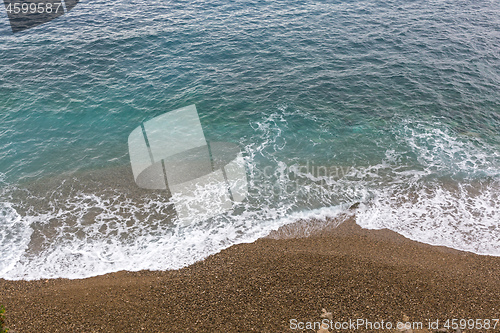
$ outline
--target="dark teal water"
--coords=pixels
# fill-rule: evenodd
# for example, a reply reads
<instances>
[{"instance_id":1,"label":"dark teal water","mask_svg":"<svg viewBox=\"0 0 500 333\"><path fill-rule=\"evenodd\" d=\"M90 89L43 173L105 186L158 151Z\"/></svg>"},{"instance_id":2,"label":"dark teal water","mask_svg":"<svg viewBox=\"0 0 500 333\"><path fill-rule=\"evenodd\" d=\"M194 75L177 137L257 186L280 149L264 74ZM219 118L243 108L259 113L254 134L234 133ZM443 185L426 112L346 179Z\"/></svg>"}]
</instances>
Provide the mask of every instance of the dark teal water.
<instances>
[{"instance_id":1,"label":"dark teal water","mask_svg":"<svg viewBox=\"0 0 500 333\"><path fill-rule=\"evenodd\" d=\"M68 14L36 28L12 35L5 13L0 13L0 177L2 183L0 225L0 250L15 249L0 259L1 278L84 277L119 270L179 268L238 242L251 241L299 217L334 216L355 202L362 202L355 216L361 227L388 228L420 241L491 255L500 255L500 1L404 1L83 1ZM72 190L56 199L45 198L43 209L32 203L33 192L21 198L12 194L27 184L40 183L59 175L77 181L83 172L129 166L127 135L143 121L189 104L196 104L207 140L239 143L245 153L250 189L247 204L219 220L179 229L169 217L145 218L147 210L106 182L105 188L89 190L73 184ZM169 207L168 199L151 196L158 206ZM81 220L93 215L97 225L89 227ZM66 219L78 221L76 229L65 228ZM297 178L290 175L295 167L304 171ZM99 206L99 214L89 212ZM135 218L122 217L124 211ZM55 218L60 224L49 226Z\"/></svg>"}]
</instances>

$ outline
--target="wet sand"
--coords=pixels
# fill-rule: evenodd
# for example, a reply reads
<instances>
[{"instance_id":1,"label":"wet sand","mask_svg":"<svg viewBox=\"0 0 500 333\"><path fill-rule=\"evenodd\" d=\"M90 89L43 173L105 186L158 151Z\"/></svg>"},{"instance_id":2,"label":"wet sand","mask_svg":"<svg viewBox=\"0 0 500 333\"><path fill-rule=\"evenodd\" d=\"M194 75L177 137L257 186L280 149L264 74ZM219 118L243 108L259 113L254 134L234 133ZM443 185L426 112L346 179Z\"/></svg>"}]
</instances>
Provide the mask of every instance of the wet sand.
<instances>
[{"instance_id":1,"label":"wet sand","mask_svg":"<svg viewBox=\"0 0 500 333\"><path fill-rule=\"evenodd\" d=\"M156 272L119 272L81 280L0 281L0 303L6 307L6 323L12 332L314 332L318 330L291 330L290 322L319 322L324 307L334 322L362 319L374 322L383 320L395 323L404 319L413 322L422 322L425 328L429 321L457 318L492 319L500 317L500 258L478 255L414 242L388 230L365 230L358 227L351 218L335 229L335 221L320 230L308 232L308 237L296 238L310 221L302 221L291 227L287 227L253 243L237 245L181 270ZM356 332L368 331L361 326ZM487 332L499 332L500 323L496 329Z\"/></svg>"}]
</instances>

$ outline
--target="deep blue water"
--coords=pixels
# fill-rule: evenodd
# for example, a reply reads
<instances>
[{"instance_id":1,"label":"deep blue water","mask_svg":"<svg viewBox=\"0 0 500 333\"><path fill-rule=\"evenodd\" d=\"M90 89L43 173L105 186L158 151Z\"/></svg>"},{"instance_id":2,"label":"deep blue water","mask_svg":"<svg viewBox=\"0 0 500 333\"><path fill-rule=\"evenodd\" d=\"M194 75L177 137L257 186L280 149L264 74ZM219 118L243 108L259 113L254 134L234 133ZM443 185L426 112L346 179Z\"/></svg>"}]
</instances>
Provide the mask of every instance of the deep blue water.
<instances>
[{"instance_id":1,"label":"deep blue water","mask_svg":"<svg viewBox=\"0 0 500 333\"><path fill-rule=\"evenodd\" d=\"M413 239L483 254L500 255L500 1L82 1L69 14L35 28L12 35L5 11L0 13L0 182L0 278L83 277L119 270L170 269L190 264L235 243L251 241L299 217L334 216L355 202L362 202L356 214L357 223L366 228L389 228ZM127 168L129 164L127 138L132 130L148 119L189 104L196 104L207 140L238 143L245 153L250 188L246 205L218 220L179 229L170 216L147 217L152 206L139 204L109 183L88 190L81 175L88 171ZM25 188L57 177L73 180L71 190L56 190L61 196L43 196ZM156 206L169 207L168 198L152 194L150 199ZM299 181L289 175L292 167L303 167ZM325 168L338 172L334 176L317 173ZM90 217L96 222L92 226L81 222ZM45 184L47 193L56 193L55 188ZM124 175L123 182L134 182Z\"/></svg>"}]
</instances>

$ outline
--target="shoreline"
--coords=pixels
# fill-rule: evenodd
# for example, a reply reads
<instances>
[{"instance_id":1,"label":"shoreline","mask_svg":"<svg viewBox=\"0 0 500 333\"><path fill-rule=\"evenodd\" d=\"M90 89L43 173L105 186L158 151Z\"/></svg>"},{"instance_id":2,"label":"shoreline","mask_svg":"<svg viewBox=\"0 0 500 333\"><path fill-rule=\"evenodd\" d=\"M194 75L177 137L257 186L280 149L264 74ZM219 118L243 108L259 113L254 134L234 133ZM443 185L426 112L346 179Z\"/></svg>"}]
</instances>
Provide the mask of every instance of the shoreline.
<instances>
[{"instance_id":1,"label":"shoreline","mask_svg":"<svg viewBox=\"0 0 500 333\"><path fill-rule=\"evenodd\" d=\"M321 219L342 212L350 213L347 207L334 200L328 201L333 206L323 205L315 199L288 197L283 201L278 197L260 197L260 189L238 210L249 212L250 216L236 212L230 219L237 227L237 232L226 234L226 224L204 223L185 233L177 233L175 219L176 215L175 206L163 190L143 190L134 183L131 169L126 166L96 170L88 170L41 180L19 186L6 187L4 195L9 206L8 213L12 212L9 223L33 235L5 248L12 248L22 255L12 270L2 276L9 279L35 279L42 277L84 278L121 270L176 269L192 263L235 243L252 241L285 224L301 218L309 219L306 227L293 230L293 224L280 229L301 238L331 227ZM451 207L433 202L432 196L442 190L448 192L450 184L440 184L429 188L431 195L419 196L418 188L403 192L385 191L384 186L367 189L375 194L382 193L378 199L363 198L356 212L358 223L372 227L387 226L417 240L423 240L481 254L498 255L497 227L495 211L495 189L499 186L495 181L495 187L487 187L486 197L481 197L481 187L470 184L475 191L468 196L464 193L445 195ZM10 231L16 228L4 228L4 239L15 239ZM493 214L479 208L485 206L493 208ZM163 254L157 258L149 255L152 251ZM192 237L201 237L195 243L191 242ZM433 219L444 219L435 225ZM163 242L170 234L173 240ZM157 248L157 244L164 244L164 248ZM21 217L20 223L16 222L17 215ZM100 260L101 255L110 260Z\"/></svg>"},{"instance_id":2,"label":"shoreline","mask_svg":"<svg viewBox=\"0 0 500 333\"><path fill-rule=\"evenodd\" d=\"M500 257L484 256L443 247L438 247L412 241L390 230L366 230L356 225L352 217L347 216L347 220L334 229L335 221L303 238L287 238L275 232L252 243L236 245L180 270L162 271L119 272L78 280L59 279L28 281L14 281L0 280L0 303L6 307L6 326L13 332L49 331L54 332L111 332L128 331L159 332L314 332L318 330L291 330L291 319L300 322L320 322L323 307L335 321L342 321L360 319L397 322L407 317L412 321L444 320L454 318L494 319L500 317Z\"/></svg>"}]
</instances>

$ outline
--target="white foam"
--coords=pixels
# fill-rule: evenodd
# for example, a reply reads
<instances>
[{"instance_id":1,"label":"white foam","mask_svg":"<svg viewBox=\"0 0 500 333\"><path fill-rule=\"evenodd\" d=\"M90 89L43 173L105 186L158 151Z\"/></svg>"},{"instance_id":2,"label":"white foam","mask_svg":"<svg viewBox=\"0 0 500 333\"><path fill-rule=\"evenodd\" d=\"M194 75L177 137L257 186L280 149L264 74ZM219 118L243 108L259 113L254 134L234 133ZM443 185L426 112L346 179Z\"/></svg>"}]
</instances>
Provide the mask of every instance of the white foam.
<instances>
[{"instance_id":1,"label":"white foam","mask_svg":"<svg viewBox=\"0 0 500 333\"><path fill-rule=\"evenodd\" d=\"M396 137L405 142L414 154L416 154L418 160L425 168L426 172L440 175L445 174L463 176L483 175L496 176L500 176L500 152L478 138L468 137L460 137L448 128L439 125L439 123L412 122L407 120L402 127L394 129Z\"/></svg>"},{"instance_id":2,"label":"white foam","mask_svg":"<svg viewBox=\"0 0 500 333\"><path fill-rule=\"evenodd\" d=\"M478 140L473 142L460 138L445 129L427 124L409 122L394 129L394 135L401 139L402 149L389 147L382 162L368 167L350 167L342 170L341 177L331 177L297 172L298 163L288 165L276 156L286 143L283 136L288 129L284 115L277 113L252 124L256 134L246 142L253 142L244 147L249 177L247 199L230 211L208 219L201 218L186 227L176 223L173 212L173 202L160 195L151 195L140 200L115 190L105 189L100 193L73 192L64 200L48 197L43 208L29 208L21 217L8 203L0 206L1 237L0 248L1 277L9 279L82 278L123 270L129 271L179 269L235 244L253 241L284 225L303 219L324 219L337 216L354 202L362 202L356 214L357 223L366 228L389 228L410 238L435 245L444 245L483 254L500 255L499 159L495 149ZM420 167L406 161L413 158L419 161Z\"/></svg>"},{"instance_id":3,"label":"white foam","mask_svg":"<svg viewBox=\"0 0 500 333\"><path fill-rule=\"evenodd\" d=\"M482 189L480 193L474 193L475 189L469 185L461 184L457 189L447 189L442 184L428 185L420 184L392 186L377 194L373 200L361 206L357 215L357 223L364 228L375 229L387 228L397 232L411 239L434 245L442 245L461 250L469 251L480 254L500 256L500 202L499 198L500 184L496 182L489 185Z\"/></svg>"},{"instance_id":4,"label":"white foam","mask_svg":"<svg viewBox=\"0 0 500 333\"><path fill-rule=\"evenodd\" d=\"M9 268L2 271L2 278L10 279L71 278L83 278L121 270L136 271L146 269L155 270L178 269L202 259L234 244L253 241L266 235L271 231L300 218L322 218L336 215L340 208L336 207L324 208L309 212L296 213L290 216L284 210L282 213L268 209L250 211L246 210L238 215L228 215L207 221L202 221L185 227L169 224L165 221L145 219L147 223L142 220L135 220L133 227L126 227L127 222L122 216L135 214L146 217L151 206L159 207L172 204L159 201L153 202L141 208L131 204L123 204L120 197L103 200L99 195L82 195L71 202L65 211L61 209L38 216L28 216L23 219L35 225L56 218L64 223L49 229L57 235L49 239L37 239L45 243L44 250L35 254L26 249L26 240L23 247L18 246L17 256L9 261ZM103 211L94 217L95 223L86 224L85 216L94 207L100 207ZM77 221L70 229L67 225L70 217L77 217ZM104 232L102 226L108 226ZM21 221L17 216L16 221Z\"/></svg>"},{"instance_id":5,"label":"white foam","mask_svg":"<svg viewBox=\"0 0 500 333\"><path fill-rule=\"evenodd\" d=\"M11 271L24 252L30 240L32 229L25 222L12 206L9 202L4 202L0 204L0 277Z\"/></svg>"},{"instance_id":6,"label":"white foam","mask_svg":"<svg viewBox=\"0 0 500 333\"><path fill-rule=\"evenodd\" d=\"M400 128L395 129L396 135L410 147L409 153L415 154L422 167L418 170L406 168L399 162L405 159L407 152L387 151L386 165L390 167L391 182L381 187L377 187L372 199L361 206L357 215L357 223L364 228L376 229L387 228L397 232L411 239L434 245L440 245L481 254L500 256L500 160L498 151L479 139L461 138L446 128L438 128L429 124L420 122L416 123L407 122Z\"/></svg>"}]
</instances>

